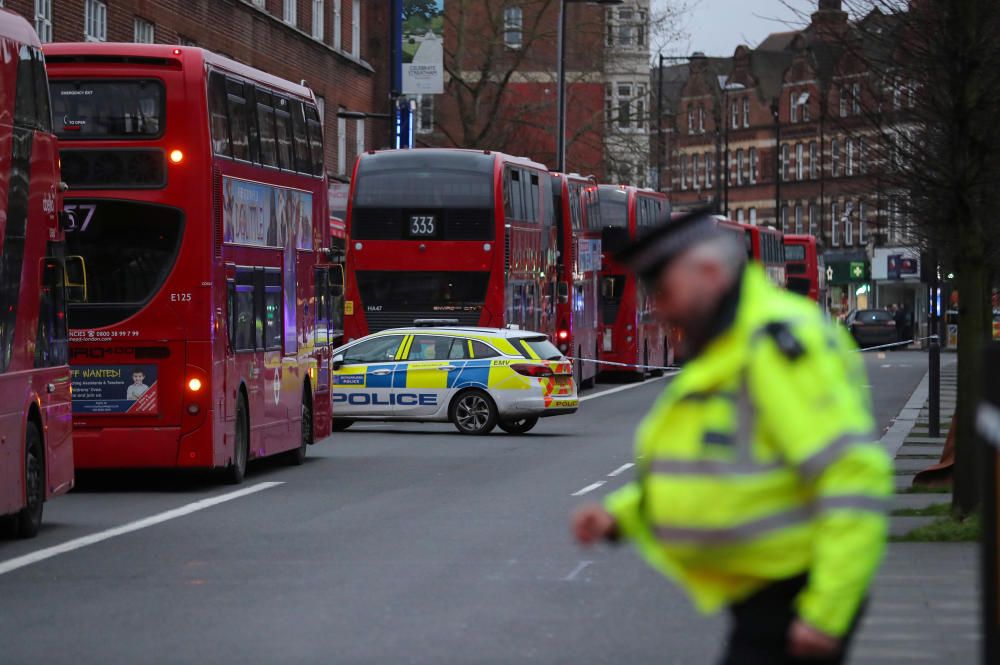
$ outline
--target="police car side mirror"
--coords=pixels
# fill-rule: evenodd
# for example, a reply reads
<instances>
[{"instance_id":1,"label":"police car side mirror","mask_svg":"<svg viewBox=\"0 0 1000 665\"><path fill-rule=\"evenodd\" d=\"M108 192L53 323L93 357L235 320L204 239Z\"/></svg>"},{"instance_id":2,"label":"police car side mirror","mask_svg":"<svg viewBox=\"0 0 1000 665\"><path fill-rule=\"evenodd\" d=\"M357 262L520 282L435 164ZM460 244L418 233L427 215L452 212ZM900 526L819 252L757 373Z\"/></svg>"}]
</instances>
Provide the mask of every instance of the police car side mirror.
<instances>
[{"instance_id":1,"label":"police car side mirror","mask_svg":"<svg viewBox=\"0 0 1000 665\"><path fill-rule=\"evenodd\" d=\"M335 370L339 370L344 364L344 354L336 354L332 359L332 368Z\"/></svg>"}]
</instances>

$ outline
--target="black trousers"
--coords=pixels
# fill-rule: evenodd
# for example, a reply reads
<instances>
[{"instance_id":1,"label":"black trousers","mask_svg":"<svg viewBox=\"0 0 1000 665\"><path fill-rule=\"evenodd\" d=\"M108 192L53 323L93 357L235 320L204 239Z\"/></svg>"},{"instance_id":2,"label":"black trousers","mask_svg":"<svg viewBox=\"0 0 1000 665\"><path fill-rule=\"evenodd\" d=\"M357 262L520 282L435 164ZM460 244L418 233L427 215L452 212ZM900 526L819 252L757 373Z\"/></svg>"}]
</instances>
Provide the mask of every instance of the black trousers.
<instances>
[{"instance_id":1,"label":"black trousers","mask_svg":"<svg viewBox=\"0 0 1000 665\"><path fill-rule=\"evenodd\" d=\"M850 644L864 609L864 604L855 617L849 630L843 639L841 652L832 658L818 659L807 659L795 658L788 654L788 635L790 627L795 618L794 600L809 581L806 574L797 577L773 583L745 600L730 607L732 625L728 638L727 649L719 665L840 665L845 662Z\"/></svg>"}]
</instances>

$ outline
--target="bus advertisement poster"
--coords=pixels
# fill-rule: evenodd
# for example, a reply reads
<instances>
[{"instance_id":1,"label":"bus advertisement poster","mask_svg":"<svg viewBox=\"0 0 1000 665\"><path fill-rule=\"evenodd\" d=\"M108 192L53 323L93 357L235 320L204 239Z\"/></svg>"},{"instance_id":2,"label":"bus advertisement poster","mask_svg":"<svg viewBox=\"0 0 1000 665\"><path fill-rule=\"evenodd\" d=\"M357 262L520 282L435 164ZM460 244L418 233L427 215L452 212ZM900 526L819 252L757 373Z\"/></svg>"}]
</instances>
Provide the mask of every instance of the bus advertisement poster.
<instances>
[{"instance_id":1,"label":"bus advertisement poster","mask_svg":"<svg viewBox=\"0 0 1000 665\"><path fill-rule=\"evenodd\" d=\"M224 243L260 247L285 248L293 247L300 250L313 250L313 205L311 192L281 187L224 176L223 181L223 209Z\"/></svg>"},{"instance_id":2,"label":"bus advertisement poster","mask_svg":"<svg viewBox=\"0 0 1000 665\"><path fill-rule=\"evenodd\" d=\"M157 387L158 369L156 365L85 365L71 368L71 377L73 389L72 398L73 412L81 414L116 414L155 415L157 411Z\"/></svg>"}]
</instances>

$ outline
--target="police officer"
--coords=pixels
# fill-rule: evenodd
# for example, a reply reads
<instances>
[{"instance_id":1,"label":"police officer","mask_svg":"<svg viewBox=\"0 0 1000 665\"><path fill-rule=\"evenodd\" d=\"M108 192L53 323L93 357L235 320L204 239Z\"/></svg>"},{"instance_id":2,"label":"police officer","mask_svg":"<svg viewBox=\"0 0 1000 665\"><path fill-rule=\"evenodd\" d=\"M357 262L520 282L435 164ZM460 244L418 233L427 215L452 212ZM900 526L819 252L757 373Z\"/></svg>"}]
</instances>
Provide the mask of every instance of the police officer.
<instances>
[{"instance_id":1,"label":"police officer","mask_svg":"<svg viewBox=\"0 0 1000 665\"><path fill-rule=\"evenodd\" d=\"M759 265L746 265L742 234L720 227L714 218L700 211L675 220L621 251L618 258L637 273L653 296L658 318L681 331L687 363L640 424L636 437L637 479L607 497L603 505L582 506L573 516L572 526L579 543L631 540L652 566L687 590L697 608L708 613L728 606L732 620L723 665L842 664L872 578L883 554L888 529L885 512L892 487L891 462L874 432L863 364L850 337L841 327L827 323L814 303L771 284Z\"/></svg>"}]
</instances>

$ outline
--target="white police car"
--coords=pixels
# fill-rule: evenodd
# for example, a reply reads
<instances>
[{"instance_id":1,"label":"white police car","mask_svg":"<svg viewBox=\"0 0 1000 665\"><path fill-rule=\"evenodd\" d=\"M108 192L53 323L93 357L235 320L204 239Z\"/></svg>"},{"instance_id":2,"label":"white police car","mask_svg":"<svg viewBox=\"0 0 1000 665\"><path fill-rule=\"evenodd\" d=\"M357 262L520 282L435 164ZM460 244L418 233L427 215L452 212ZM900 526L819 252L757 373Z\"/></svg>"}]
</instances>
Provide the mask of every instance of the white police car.
<instances>
[{"instance_id":1,"label":"white police car","mask_svg":"<svg viewBox=\"0 0 1000 665\"><path fill-rule=\"evenodd\" d=\"M332 390L334 430L344 430L357 420L383 420L452 422L461 433L483 435L498 426L508 433L525 433L535 426L539 418L574 413L579 405L572 365L545 335L528 331L492 328L418 327L383 330L333 350Z\"/></svg>"}]
</instances>

